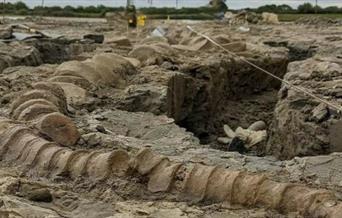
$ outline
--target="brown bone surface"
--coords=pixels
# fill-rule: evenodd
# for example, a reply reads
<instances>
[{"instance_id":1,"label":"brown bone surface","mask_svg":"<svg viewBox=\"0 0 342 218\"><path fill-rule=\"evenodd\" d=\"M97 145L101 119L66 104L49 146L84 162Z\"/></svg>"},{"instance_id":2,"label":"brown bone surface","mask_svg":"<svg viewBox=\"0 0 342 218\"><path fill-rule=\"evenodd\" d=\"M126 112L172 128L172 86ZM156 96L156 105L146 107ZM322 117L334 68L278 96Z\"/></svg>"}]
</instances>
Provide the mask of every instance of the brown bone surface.
<instances>
[{"instance_id":1,"label":"brown bone surface","mask_svg":"<svg viewBox=\"0 0 342 218\"><path fill-rule=\"evenodd\" d=\"M67 176L74 178L85 176L94 181L101 181L109 178L126 175L131 167L143 176L148 178L148 189L153 192L164 191L175 191L188 200L193 202L210 201L219 203L252 207L259 206L276 209L282 212L297 212L310 217L318 217L323 214L327 217L339 217L342 207L332 192L309 188L302 185L273 182L261 174L251 174L244 172L227 170L219 167L197 164L193 166L170 161L165 157L156 154L149 149L143 149L135 156L130 159L127 152L119 150L106 152L98 151L94 152L83 150L72 150L68 148L62 148L58 144L49 142L35 135L26 127L7 119L0 119L0 148L3 161L13 165L21 167L39 175L48 177L61 176ZM177 174L186 172L185 178L179 182L183 184L181 189L174 189L178 178L182 178Z\"/></svg>"}]
</instances>

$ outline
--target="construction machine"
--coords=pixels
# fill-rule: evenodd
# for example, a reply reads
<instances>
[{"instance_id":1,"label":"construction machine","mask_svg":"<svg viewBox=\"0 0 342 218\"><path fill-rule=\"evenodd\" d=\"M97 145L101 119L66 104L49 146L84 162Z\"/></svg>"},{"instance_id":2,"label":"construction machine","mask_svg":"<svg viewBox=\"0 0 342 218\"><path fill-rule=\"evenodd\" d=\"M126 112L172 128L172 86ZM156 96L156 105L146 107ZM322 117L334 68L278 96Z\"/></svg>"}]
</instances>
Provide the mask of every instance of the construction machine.
<instances>
[{"instance_id":1,"label":"construction machine","mask_svg":"<svg viewBox=\"0 0 342 218\"><path fill-rule=\"evenodd\" d=\"M131 0L127 0L126 7L124 12L107 12L105 16L107 20L108 23L114 26L115 25L121 25L125 23L127 23L129 27L134 28L137 26L137 22L136 9L133 1Z\"/></svg>"},{"instance_id":2,"label":"construction machine","mask_svg":"<svg viewBox=\"0 0 342 218\"><path fill-rule=\"evenodd\" d=\"M125 13L128 24L129 27L132 28L136 28L137 26L137 22L136 9L134 4L132 0L127 0L127 3Z\"/></svg>"}]
</instances>

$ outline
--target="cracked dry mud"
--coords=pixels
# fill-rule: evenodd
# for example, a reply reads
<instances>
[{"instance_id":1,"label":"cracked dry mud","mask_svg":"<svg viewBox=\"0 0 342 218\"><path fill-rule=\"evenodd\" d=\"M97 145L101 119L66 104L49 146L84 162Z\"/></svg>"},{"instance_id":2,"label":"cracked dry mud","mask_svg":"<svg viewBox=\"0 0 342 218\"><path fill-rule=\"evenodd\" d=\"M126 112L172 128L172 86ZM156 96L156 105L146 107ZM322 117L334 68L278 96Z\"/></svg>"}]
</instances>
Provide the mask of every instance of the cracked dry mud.
<instances>
[{"instance_id":1,"label":"cracked dry mud","mask_svg":"<svg viewBox=\"0 0 342 218\"><path fill-rule=\"evenodd\" d=\"M342 122L339 112L316 100L295 91L235 58L221 51L209 42L186 29L186 23L153 21L138 33L126 30L126 26L109 24L101 20L75 20L68 22L62 19L18 20L8 22L22 23L41 30L48 29L49 34L63 34L65 38L53 39L33 39L17 42L1 42L0 51L0 160L0 217L185 217L259 217L327 217L338 218L342 216L342 154ZM239 33L236 27L216 22L199 22L192 24L193 28L208 35L223 46L276 75L307 89L334 104L341 105L342 89L342 66L341 27L300 24L252 25L249 33ZM227 145L217 143L217 138L226 136L222 126L228 123L231 128L246 127L261 119L267 126L267 139L244 154L228 151ZM82 35L102 32L106 39L102 45L82 39ZM168 31L165 37L150 37L150 32L159 24Z\"/></svg>"}]
</instances>

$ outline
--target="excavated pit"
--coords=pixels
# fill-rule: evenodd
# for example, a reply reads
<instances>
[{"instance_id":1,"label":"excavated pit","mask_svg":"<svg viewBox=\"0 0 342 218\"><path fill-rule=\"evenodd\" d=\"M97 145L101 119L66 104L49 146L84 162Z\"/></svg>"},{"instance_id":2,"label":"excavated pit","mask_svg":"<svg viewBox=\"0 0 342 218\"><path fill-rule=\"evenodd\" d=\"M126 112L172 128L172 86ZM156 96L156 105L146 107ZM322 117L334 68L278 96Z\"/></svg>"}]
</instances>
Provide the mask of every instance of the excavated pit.
<instances>
[{"instance_id":1,"label":"excavated pit","mask_svg":"<svg viewBox=\"0 0 342 218\"><path fill-rule=\"evenodd\" d=\"M168 115L175 118L177 124L195 134L200 140L202 144L210 144L212 148L223 150L227 150L228 146L224 144L220 144L217 139L224 136L223 124L227 124L233 129L240 127L247 129L251 124L257 121L264 121L267 127L268 137L266 141L262 143L253 151L250 154L261 156L266 155L273 155L282 159L291 158L296 155L307 155L296 152L291 155L285 155L281 152L275 154L272 150L274 146L276 147L290 136L275 134L278 130L274 128L274 124L279 119L279 115L275 113L277 105L281 100L280 91L282 83L261 71L245 63L239 59L219 56L214 56L195 64L181 68L180 70L185 76L179 76L171 80L169 86L169 92ZM281 78L288 73L292 73L293 69L288 69L288 65L293 62L295 63L312 58L319 51L318 46L312 44L312 40L300 41L276 41L264 41L263 44L280 50L272 51L266 55L255 55L252 57L247 57L247 60ZM319 151L319 154L326 154L330 152L324 148ZM271 137L277 136L276 140ZM277 53L277 51L287 51Z\"/></svg>"},{"instance_id":2,"label":"excavated pit","mask_svg":"<svg viewBox=\"0 0 342 218\"><path fill-rule=\"evenodd\" d=\"M340 99L340 87L339 83L341 76L339 56L321 59L320 55L330 52L330 48L311 45L309 41L292 41L283 45L278 43L275 47L288 49L287 55L278 55L273 54L268 57L257 56L246 59L277 76L303 88L322 99L328 99L337 107L328 107L321 101L304 95L300 92L290 89L279 81L237 59L214 56L195 64L180 69L186 76L190 76L191 80L176 79L170 83L171 88L170 94L173 100L168 114L175 119L177 124L194 133L200 140L202 144L210 144L213 149L228 150L228 145L218 142L218 137L226 137L222 125L227 124L233 129L240 127L246 129L253 123L260 120L266 122L268 138L247 154L262 156L267 155L272 155L280 159L290 159L296 156L325 155L342 150L338 132L340 131L340 115L338 111ZM245 153L247 151L241 150L239 152Z\"/></svg>"},{"instance_id":3,"label":"excavated pit","mask_svg":"<svg viewBox=\"0 0 342 218\"><path fill-rule=\"evenodd\" d=\"M52 64L60 64L66 61L76 59L81 59L80 54L94 51L97 47L95 43L87 41L67 39L66 38L46 39L36 39L26 40L26 44L35 48L39 51L43 63Z\"/></svg>"},{"instance_id":4,"label":"excavated pit","mask_svg":"<svg viewBox=\"0 0 342 218\"><path fill-rule=\"evenodd\" d=\"M176 78L170 82L171 90L169 93L176 99L173 104L179 104L180 98L183 102L178 111L174 109L168 112L176 121L176 123L194 133L200 140L204 144L210 144L215 148L227 150L227 147L216 142L217 137L224 135L223 128L223 124L227 124L234 129L240 126L246 128L254 122L261 120L266 122L268 126L272 123L274 109L276 105L281 82L274 79L259 70L253 68L240 60L224 58L212 58L199 65L191 66L180 70L186 75L192 77L191 81L186 84L186 80ZM287 69L288 61L287 57L281 56L265 57L257 56L248 60L282 78L285 74Z\"/></svg>"},{"instance_id":5,"label":"excavated pit","mask_svg":"<svg viewBox=\"0 0 342 218\"><path fill-rule=\"evenodd\" d=\"M76 59L86 59L81 54L94 51L96 49L96 45L92 42L90 42L79 40L73 40L60 38L54 39L48 38L36 39L32 38L21 42L0 42L0 72L4 71L7 68L17 66L39 66L43 64L59 64L66 61Z\"/></svg>"}]
</instances>

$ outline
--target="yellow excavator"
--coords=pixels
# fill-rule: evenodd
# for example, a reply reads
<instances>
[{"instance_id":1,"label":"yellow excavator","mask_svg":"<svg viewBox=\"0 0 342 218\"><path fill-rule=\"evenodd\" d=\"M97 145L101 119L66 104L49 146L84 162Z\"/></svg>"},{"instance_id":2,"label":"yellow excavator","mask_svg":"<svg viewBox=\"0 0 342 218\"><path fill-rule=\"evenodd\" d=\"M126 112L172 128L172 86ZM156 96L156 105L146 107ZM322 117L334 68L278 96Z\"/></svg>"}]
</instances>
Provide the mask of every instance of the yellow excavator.
<instances>
[{"instance_id":1,"label":"yellow excavator","mask_svg":"<svg viewBox=\"0 0 342 218\"><path fill-rule=\"evenodd\" d=\"M132 0L127 0L126 10L125 11L125 15L127 19L128 25L131 28L135 28L137 27L137 23L136 6L135 8L134 4Z\"/></svg>"},{"instance_id":2,"label":"yellow excavator","mask_svg":"<svg viewBox=\"0 0 342 218\"><path fill-rule=\"evenodd\" d=\"M132 0L127 0L125 11L119 11L107 12L105 15L105 17L108 23L114 26L117 25L123 25L124 23L128 23L128 26L133 28L136 27L137 24L136 9L134 5Z\"/></svg>"}]
</instances>

